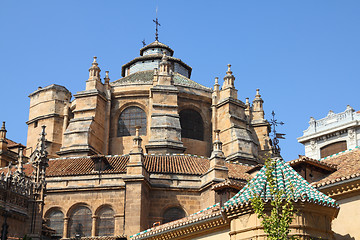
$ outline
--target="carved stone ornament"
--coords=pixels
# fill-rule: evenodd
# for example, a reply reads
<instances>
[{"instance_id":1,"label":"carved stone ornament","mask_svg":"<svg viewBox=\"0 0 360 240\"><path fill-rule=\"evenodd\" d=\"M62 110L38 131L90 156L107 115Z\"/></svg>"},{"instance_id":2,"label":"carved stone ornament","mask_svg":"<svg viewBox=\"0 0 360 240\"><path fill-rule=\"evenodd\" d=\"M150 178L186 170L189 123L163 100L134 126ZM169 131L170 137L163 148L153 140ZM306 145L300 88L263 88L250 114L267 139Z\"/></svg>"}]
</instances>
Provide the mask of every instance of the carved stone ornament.
<instances>
[{"instance_id":1,"label":"carved stone ornament","mask_svg":"<svg viewBox=\"0 0 360 240\"><path fill-rule=\"evenodd\" d=\"M355 130L353 129L348 129L348 135L349 139L353 140L355 137Z\"/></svg>"},{"instance_id":2,"label":"carved stone ornament","mask_svg":"<svg viewBox=\"0 0 360 240\"><path fill-rule=\"evenodd\" d=\"M311 140L310 143L310 147L312 151L316 150L317 146L316 141L315 140Z\"/></svg>"}]
</instances>

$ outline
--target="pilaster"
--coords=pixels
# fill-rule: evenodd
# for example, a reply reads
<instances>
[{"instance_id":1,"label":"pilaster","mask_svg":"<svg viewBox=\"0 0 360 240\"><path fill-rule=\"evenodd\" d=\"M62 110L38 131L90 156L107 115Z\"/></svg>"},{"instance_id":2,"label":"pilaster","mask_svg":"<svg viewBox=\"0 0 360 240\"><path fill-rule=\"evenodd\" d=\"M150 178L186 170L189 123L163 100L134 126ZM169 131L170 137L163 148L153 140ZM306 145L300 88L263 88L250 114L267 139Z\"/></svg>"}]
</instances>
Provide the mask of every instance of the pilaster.
<instances>
[{"instance_id":1,"label":"pilaster","mask_svg":"<svg viewBox=\"0 0 360 240\"><path fill-rule=\"evenodd\" d=\"M222 150L222 143L220 140L219 135L220 131L218 130L214 130L215 140L213 144L213 150L209 159L210 163L208 171L202 176L202 186L211 182L216 183L220 182L225 181L226 178L228 178L228 169L225 164L225 156Z\"/></svg>"},{"instance_id":2,"label":"pilaster","mask_svg":"<svg viewBox=\"0 0 360 240\"><path fill-rule=\"evenodd\" d=\"M148 180L149 182L149 175L146 170L144 166L143 159L143 150L141 146L142 140L139 134L139 126L136 129L136 135L133 140L133 147L130 153L129 161L126 167L127 171L124 179L126 187L125 212L125 234L129 236L146 229L149 227L146 220L148 216L149 206L148 198L150 190Z\"/></svg>"}]
</instances>

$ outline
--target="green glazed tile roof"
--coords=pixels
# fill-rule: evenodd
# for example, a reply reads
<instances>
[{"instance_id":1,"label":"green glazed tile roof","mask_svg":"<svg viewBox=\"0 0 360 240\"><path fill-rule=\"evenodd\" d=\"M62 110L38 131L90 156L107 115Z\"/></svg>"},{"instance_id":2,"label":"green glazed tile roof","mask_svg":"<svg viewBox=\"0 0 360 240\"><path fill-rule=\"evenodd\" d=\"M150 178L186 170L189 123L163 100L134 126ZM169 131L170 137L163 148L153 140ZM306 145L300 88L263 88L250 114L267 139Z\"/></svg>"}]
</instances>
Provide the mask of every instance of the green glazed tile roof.
<instances>
[{"instance_id":1,"label":"green glazed tile roof","mask_svg":"<svg viewBox=\"0 0 360 240\"><path fill-rule=\"evenodd\" d=\"M316 189L300 176L296 171L280 158L276 158L272 160L276 162L273 174L276 179L276 188L284 191L284 195L281 197L285 199L289 197L295 201L310 202L321 205L332 207L339 207L335 200L327 196ZM248 205L254 196L259 196L266 202L272 199L273 197L270 192L270 188L267 182L265 172L266 174L266 166L264 166L251 181L231 199L226 202L224 206L225 210L244 205Z\"/></svg>"},{"instance_id":2,"label":"green glazed tile roof","mask_svg":"<svg viewBox=\"0 0 360 240\"><path fill-rule=\"evenodd\" d=\"M136 72L127 76L117 80L111 83L112 86L118 86L132 84L152 84L153 82L153 71L151 70L147 70L149 71L144 71ZM180 74L175 72L173 77L174 85L178 86L182 86L194 88L203 90L208 91L212 91L211 88L206 87L184 76Z\"/></svg>"}]
</instances>

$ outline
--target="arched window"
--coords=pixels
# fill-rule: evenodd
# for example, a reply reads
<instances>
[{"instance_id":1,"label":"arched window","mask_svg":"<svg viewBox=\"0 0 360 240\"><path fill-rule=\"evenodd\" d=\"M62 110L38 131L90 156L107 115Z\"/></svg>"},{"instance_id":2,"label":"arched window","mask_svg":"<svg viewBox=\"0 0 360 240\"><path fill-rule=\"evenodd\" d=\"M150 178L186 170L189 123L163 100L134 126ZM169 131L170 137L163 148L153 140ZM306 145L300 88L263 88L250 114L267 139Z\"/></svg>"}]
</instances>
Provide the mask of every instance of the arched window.
<instances>
[{"instance_id":1,"label":"arched window","mask_svg":"<svg viewBox=\"0 0 360 240\"><path fill-rule=\"evenodd\" d=\"M96 235L99 236L113 236L114 232L114 211L109 207L104 207L97 213L98 217L96 227Z\"/></svg>"},{"instance_id":2,"label":"arched window","mask_svg":"<svg viewBox=\"0 0 360 240\"><path fill-rule=\"evenodd\" d=\"M140 135L146 135L146 114L141 108L133 106L127 108L120 114L118 122L118 131L117 135L118 137L127 136L134 136L135 134L135 127L137 126L141 126L140 133Z\"/></svg>"},{"instance_id":3,"label":"arched window","mask_svg":"<svg viewBox=\"0 0 360 240\"><path fill-rule=\"evenodd\" d=\"M173 207L166 210L163 215L163 224L169 222L174 221L178 219L180 219L186 216L186 214L184 210L182 208L178 207Z\"/></svg>"},{"instance_id":4,"label":"arched window","mask_svg":"<svg viewBox=\"0 0 360 240\"><path fill-rule=\"evenodd\" d=\"M323 158L330 155L338 153L347 149L347 145L346 141L339 141L325 146L320 149L320 154L322 159Z\"/></svg>"},{"instance_id":5,"label":"arched window","mask_svg":"<svg viewBox=\"0 0 360 240\"><path fill-rule=\"evenodd\" d=\"M180 112L181 135L182 138L189 138L199 140L203 140L204 138L204 130L203 121L201 115L196 111L189 109L187 109Z\"/></svg>"},{"instance_id":6,"label":"arched window","mask_svg":"<svg viewBox=\"0 0 360 240\"><path fill-rule=\"evenodd\" d=\"M47 220L47 226L55 230L55 234L52 236L61 237L59 238L63 237L64 221L64 215L60 210L56 209L52 210L48 213L46 218Z\"/></svg>"},{"instance_id":7,"label":"arched window","mask_svg":"<svg viewBox=\"0 0 360 240\"><path fill-rule=\"evenodd\" d=\"M80 237L91 236L92 224L92 215L91 211L88 207L84 206L77 206L79 207L75 208L70 216L69 223L69 237L82 236Z\"/></svg>"}]
</instances>

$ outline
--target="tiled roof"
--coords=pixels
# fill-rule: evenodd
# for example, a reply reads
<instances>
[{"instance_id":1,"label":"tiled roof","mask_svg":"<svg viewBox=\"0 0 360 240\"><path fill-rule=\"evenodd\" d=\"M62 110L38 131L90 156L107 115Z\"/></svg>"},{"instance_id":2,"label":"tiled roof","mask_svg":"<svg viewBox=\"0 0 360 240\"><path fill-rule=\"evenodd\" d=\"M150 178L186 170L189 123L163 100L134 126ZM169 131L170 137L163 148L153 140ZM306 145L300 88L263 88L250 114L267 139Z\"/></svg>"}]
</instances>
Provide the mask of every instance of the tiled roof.
<instances>
[{"instance_id":1,"label":"tiled roof","mask_svg":"<svg viewBox=\"0 0 360 240\"><path fill-rule=\"evenodd\" d=\"M229 178L240 179L248 181L252 178L250 174L247 173L248 170L252 168L252 166L239 164L237 163L226 163L226 166L229 170Z\"/></svg>"},{"instance_id":2,"label":"tiled roof","mask_svg":"<svg viewBox=\"0 0 360 240\"><path fill-rule=\"evenodd\" d=\"M137 239L141 239L150 237L154 235L161 234L162 232L169 231L169 230L181 227L198 222L202 220L204 220L215 217L221 217L221 209L219 205L219 203L216 204L211 206L207 208L202 210L183 218L167 223L154 227L133 235L129 237L134 240Z\"/></svg>"},{"instance_id":3,"label":"tiled roof","mask_svg":"<svg viewBox=\"0 0 360 240\"><path fill-rule=\"evenodd\" d=\"M276 158L272 161L276 161L273 174L276 180L276 189L284 191L283 199L290 198L294 201L303 201L312 202L320 205L324 205L332 207L336 207L338 206L333 199L322 193L313 187L305 180L291 167L280 158ZM259 196L266 202L275 197L271 195L269 186L265 175L267 167L265 165L251 181L232 198L224 204L225 211L226 210L240 206L248 205L253 197Z\"/></svg>"},{"instance_id":4,"label":"tiled roof","mask_svg":"<svg viewBox=\"0 0 360 240\"><path fill-rule=\"evenodd\" d=\"M153 72L152 70L148 70L146 71L139 71L117 80L111 83L112 86L119 86L131 84L152 84L153 82ZM194 88L203 90L207 91L211 91L211 88L206 87L182 75L176 72L174 72L174 85L178 86L182 86Z\"/></svg>"},{"instance_id":5,"label":"tiled roof","mask_svg":"<svg viewBox=\"0 0 360 240\"><path fill-rule=\"evenodd\" d=\"M206 173L209 168L209 161L207 158L184 154L175 154L171 155L144 155L144 165L149 173L187 174L196 175L201 175ZM98 172L94 171L94 163L92 159L94 156L90 157L75 157L52 159L49 162L49 166L47 170L47 176L67 176L76 175L97 174ZM102 172L103 174L110 173L126 173L126 165L129 159L129 155L124 155L120 156L114 155L116 156L106 156L106 159L109 164L106 169ZM229 178L243 180L248 180L252 177L245 172L252 167L249 166L231 163L225 163L229 170Z\"/></svg>"},{"instance_id":6,"label":"tiled roof","mask_svg":"<svg viewBox=\"0 0 360 240\"><path fill-rule=\"evenodd\" d=\"M11 147L21 145L22 147L22 144L21 143L17 143L7 138L6 139L6 140L8 144L7 146L11 148Z\"/></svg>"},{"instance_id":7,"label":"tiled roof","mask_svg":"<svg viewBox=\"0 0 360 240\"><path fill-rule=\"evenodd\" d=\"M240 190L244 187L245 183L243 181L239 181L232 179L226 179L225 181L218 183L212 186L212 190L219 190L230 187L235 189Z\"/></svg>"},{"instance_id":8,"label":"tiled roof","mask_svg":"<svg viewBox=\"0 0 360 240\"><path fill-rule=\"evenodd\" d=\"M353 149L350 149L330 156L322 159L319 161L325 164L337 165L337 171L331 173L324 178L311 184L319 187L327 185L345 180L350 179L357 177L360 177L360 150L358 146Z\"/></svg>"},{"instance_id":9,"label":"tiled roof","mask_svg":"<svg viewBox=\"0 0 360 240\"><path fill-rule=\"evenodd\" d=\"M337 165L333 164L330 164L324 161L321 161L314 159L301 155L299 155L299 158L288 162L290 166L294 167L298 165L303 163L307 163L329 171L333 172L337 170Z\"/></svg>"},{"instance_id":10,"label":"tiled roof","mask_svg":"<svg viewBox=\"0 0 360 240\"><path fill-rule=\"evenodd\" d=\"M207 159L189 155L168 155L170 156L162 155L144 155L144 165L148 172L153 173L169 173L186 174L190 174L201 175L207 171L209 167L209 160Z\"/></svg>"},{"instance_id":11,"label":"tiled roof","mask_svg":"<svg viewBox=\"0 0 360 240\"><path fill-rule=\"evenodd\" d=\"M54 159L49 161L49 166L46 173L47 176L62 176L77 175L94 174L99 173L94 170L94 162L91 157L74 157L76 158ZM129 158L128 154L123 156L119 156L105 157L109 164L104 170L100 172L104 173L121 173L126 171L126 165Z\"/></svg>"},{"instance_id":12,"label":"tiled roof","mask_svg":"<svg viewBox=\"0 0 360 240\"><path fill-rule=\"evenodd\" d=\"M163 58L163 54L159 53L153 53L155 54L150 54L137 57L123 65L122 64L121 72L121 76L125 77L126 74L125 73L127 68L136 63L139 63L144 61L153 60L160 60ZM167 60L171 62L175 62L180 64L183 67L188 70L188 74L191 75L192 69L190 66L185 63L180 59L171 56L167 56Z\"/></svg>"}]
</instances>

